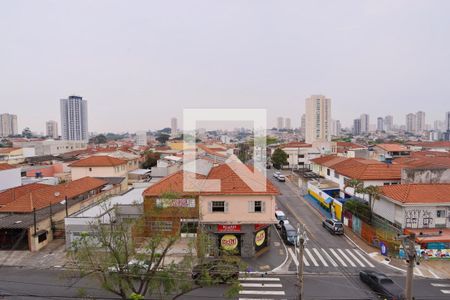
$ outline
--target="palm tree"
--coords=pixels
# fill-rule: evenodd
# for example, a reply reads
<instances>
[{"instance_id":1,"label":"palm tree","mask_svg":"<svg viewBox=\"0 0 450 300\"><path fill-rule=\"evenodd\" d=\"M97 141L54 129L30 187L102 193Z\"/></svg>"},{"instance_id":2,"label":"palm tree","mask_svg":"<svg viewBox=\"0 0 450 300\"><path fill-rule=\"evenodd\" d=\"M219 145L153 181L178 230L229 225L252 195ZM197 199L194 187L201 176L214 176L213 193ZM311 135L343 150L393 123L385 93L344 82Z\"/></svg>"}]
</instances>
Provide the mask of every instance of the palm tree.
<instances>
[{"instance_id":1,"label":"palm tree","mask_svg":"<svg viewBox=\"0 0 450 300\"><path fill-rule=\"evenodd\" d=\"M359 193L364 193L364 187L363 182L362 182L357 179L351 179L345 183L343 190L345 194L347 188L353 188L354 190L354 195L358 194Z\"/></svg>"},{"instance_id":2,"label":"palm tree","mask_svg":"<svg viewBox=\"0 0 450 300\"><path fill-rule=\"evenodd\" d=\"M371 220L372 222L373 208L375 201L380 199L380 190L378 186L376 186L370 185L363 189L362 193L368 195L369 197L370 218L370 222Z\"/></svg>"}]
</instances>

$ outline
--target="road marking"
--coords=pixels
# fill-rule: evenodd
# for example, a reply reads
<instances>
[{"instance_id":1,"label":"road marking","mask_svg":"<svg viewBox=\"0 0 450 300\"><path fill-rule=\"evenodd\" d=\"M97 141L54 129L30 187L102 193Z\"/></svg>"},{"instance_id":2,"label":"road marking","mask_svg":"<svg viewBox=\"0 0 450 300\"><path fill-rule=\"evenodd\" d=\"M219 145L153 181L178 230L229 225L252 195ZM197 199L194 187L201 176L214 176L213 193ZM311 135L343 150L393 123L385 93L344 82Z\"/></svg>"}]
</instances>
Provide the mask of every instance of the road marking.
<instances>
[{"instance_id":1,"label":"road marking","mask_svg":"<svg viewBox=\"0 0 450 300\"><path fill-rule=\"evenodd\" d=\"M285 295L285 292L283 291L268 291L250 290L242 290L238 292L240 293L238 294L245 295Z\"/></svg>"},{"instance_id":2,"label":"road marking","mask_svg":"<svg viewBox=\"0 0 450 300\"><path fill-rule=\"evenodd\" d=\"M432 286L437 287L450 287L450 284L438 283L431 283Z\"/></svg>"},{"instance_id":3,"label":"road marking","mask_svg":"<svg viewBox=\"0 0 450 300\"><path fill-rule=\"evenodd\" d=\"M299 262L296 256L293 252L291 248L288 248L288 251L291 256L293 260L297 267L299 264Z\"/></svg>"},{"instance_id":4,"label":"road marking","mask_svg":"<svg viewBox=\"0 0 450 300\"><path fill-rule=\"evenodd\" d=\"M282 286L282 284L264 283L241 283L240 285L243 287L248 287L265 288L281 288Z\"/></svg>"},{"instance_id":5,"label":"road marking","mask_svg":"<svg viewBox=\"0 0 450 300\"><path fill-rule=\"evenodd\" d=\"M274 277L240 277L239 280L242 281L280 281L280 278Z\"/></svg>"},{"instance_id":6,"label":"road marking","mask_svg":"<svg viewBox=\"0 0 450 300\"><path fill-rule=\"evenodd\" d=\"M313 248L313 250L319 258L323 265L327 267L328 267L328 264L320 253L316 248Z\"/></svg>"},{"instance_id":7,"label":"road marking","mask_svg":"<svg viewBox=\"0 0 450 300\"><path fill-rule=\"evenodd\" d=\"M414 268L414 274L420 276L424 277L423 276L423 273L422 272L419 268L415 267L417 268Z\"/></svg>"},{"instance_id":8,"label":"road marking","mask_svg":"<svg viewBox=\"0 0 450 300\"><path fill-rule=\"evenodd\" d=\"M334 267L338 267L338 265L332 258L325 250L326 249L321 248L321 249L323 252L326 258L331 262Z\"/></svg>"},{"instance_id":9,"label":"road marking","mask_svg":"<svg viewBox=\"0 0 450 300\"><path fill-rule=\"evenodd\" d=\"M349 250L351 249L346 249L346 250L349 254L361 267L365 267L365 265Z\"/></svg>"},{"instance_id":10,"label":"road marking","mask_svg":"<svg viewBox=\"0 0 450 300\"><path fill-rule=\"evenodd\" d=\"M367 259L366 259L360 251L356 249L354 249L354 252L364 260L370 267L374 268L375 266Z\"/></svg>"},{"instance_id":11,"label":"road marking","mask_svg":"<svg viewBox=\"0 0 450 300\"><path fill-rule=\"evenodd\" d=\"M307 260L305 255L303 255L303 262L305 266L310 266L310 264ZM300 250L297 248L296 249L296 250L298 254Z\"/></svg>"},{"instance_id":12,"label":"road marking","mask_svg":"<svg viewBox=\"0 0 450 300\"><path fill-rule=\"evenodd\" d=\"M307 248L305 248L305 251L308 255L310 259L315 266L319 266L319 265L312 254L311 253L309 249Z\"/></svg>"},{"instance_id":13,"label":"road marking","mask_svg":"<svg viewBox=\"0 0 450 300\"><path fill-rule=\"evenodd\" d=\"M435 279L440 279L440 277L435 273L431 270L428 270L433 276Z\"/></svg>"},{"instance_id":14,"label":"road marking","mask_svg":"<svg viewBox=\"0 0 450 300\"><path fill-rule=\"evenodd\" d=\"M342 259L335 251L335 250L330 248L330 250L332 253L339 261L340 262L342 266L347 267L347 265Z\"/></svg>"},{"instance_id":15,"label":"road marking","mask_svg":"<svg viewBox=\"0 0 450 300\"><path fill-rule=\"evenodd\" d=\"M446 294L450 294L450 290L441 290L442 293Z\"/></svg>"},{"instance_id":16,"label":"road marking","mask_svg":"<svg viewBox=\"0 0 450 300\"><path fill-rule=\"evenodd\" d=\"M338 250L340 254L349 262L351 266L356 267L356 266L349 258L344 252L342 249L337 249L337 252Z\"/></svg>"}]
</instances>

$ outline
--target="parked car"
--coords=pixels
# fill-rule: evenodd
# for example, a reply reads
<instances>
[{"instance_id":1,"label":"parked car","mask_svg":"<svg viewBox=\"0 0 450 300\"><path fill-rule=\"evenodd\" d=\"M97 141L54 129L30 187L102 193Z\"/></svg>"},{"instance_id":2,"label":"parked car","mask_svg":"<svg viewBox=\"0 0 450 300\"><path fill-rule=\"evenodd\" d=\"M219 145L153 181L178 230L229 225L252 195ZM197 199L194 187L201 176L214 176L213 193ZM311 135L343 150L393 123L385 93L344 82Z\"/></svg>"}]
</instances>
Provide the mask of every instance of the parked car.
<instances>
[{"instance_id":1,"label":"parked car","mask_svg":"<svg viewBox=\"0 0 450 300\"><path fill-rule=\"evenodd\" d=\"M392 300L402 300L406 299L402 288L395 283L388 277L385 274L369 270L362 270L359 274L361 280L370 287L373 291L377 293L377 295L383 299Z\"/></svg>"},{"instance_id":2,"label":"parked car","mask_svg":"<svg viewBox=\"0 0 450 300\"><path fill-rule=\"evenodd\" d=\"M286 178L284 175L280 174L277 176L278 181L283 182L285 182Z\"/></svg>"},{"instance_id":3,"label":"parked car","mask_svg":"<svg viewBox=\"0 0 450 300\"><path fill-rule=\"evenodd\" d=\"M279 175L281 175L281 172L277 171L278 172L274 172L273 175L275 178L278 178Z\"/></svg>"},{"instance_id":4,"label":"parked car","mask_svg":"<svg viewBox=\"0 0 450 300\"><path fill-rule=\"evenodd\" d=\"M344 228L342 222L336 219L332 219L328 218L322 222L322 226L327 229L327 230L333 234L340 235L344 234Z\"/></svg>"},{"instance_id":5,"label":"parked car","mask_svg":"<svg viewBox=\"0 0 450 300\"><path fill-rule=\"evenodd\" d=\"M271 169L271 166L268 162L266 165L266 169Z\"/></svg>"},{"instance_id":6,"label":"parked car","mask_svg":"<svg viewBox=\"0 0 450 300\"><path fill-rule=\"evenodd\" d=\"M227 283L239 277L239 266L237 262L233 262L220 259L215 259L202 264L197 265L193 267L191 275L192 279L199 283L204 276L209 276L212 280Z\"/></svg>"},{"instance_id":7,"label":"parked car","mask_svg":"<svg viewBox=\"0 0 450 300\"><path fill-rule=\"evenodd\" d=\"M286 223L286 224L289 223L287 217L284 212L280 210L276 210L275 212L275 216L278 222L276 225L277 228L280 229L281 229L282 225Z\"/></svg>"},{"instance_id":8,"label":"parked car","mask_svg":"<svg viewBox=\"0 0 450 300\"><path fill-rule=\"evenodd\" d=\"M282 226L281 229L281 235L286 244L296 245L297 243L297 230L290 224L285 222Z\"/></svg>"}]
</instances>

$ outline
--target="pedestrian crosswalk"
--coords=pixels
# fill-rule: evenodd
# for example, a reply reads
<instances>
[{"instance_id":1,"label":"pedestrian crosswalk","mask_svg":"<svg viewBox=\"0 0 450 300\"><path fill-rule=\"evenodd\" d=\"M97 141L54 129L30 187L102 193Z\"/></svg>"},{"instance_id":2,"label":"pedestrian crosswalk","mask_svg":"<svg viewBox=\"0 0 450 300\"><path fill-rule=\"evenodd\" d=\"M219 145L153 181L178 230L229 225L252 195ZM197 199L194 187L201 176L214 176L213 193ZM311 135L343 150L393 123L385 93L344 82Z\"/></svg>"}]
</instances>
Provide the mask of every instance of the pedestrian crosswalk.
<instances>
[{"instance_id":1,"label":"pedestrian crosswalk","mask_svg":"<svg viewBox=\"0 0 450 300\"><path fill-rule=\"evenodd\" d=\"M432 286L435 287L439 288L441 293L448 295L450 295L450 284L446 283L431 283Z\"/></svg>"},{"instance_id":2,"label":"pedestrian crosswalk","mask_svg":"<svg viewBox=\"0 0 450 300\"><path fill-rule=\"evenodd\" d=\"M239 280L241 288L239 292L239 300L257 300L281 299L285 298L285 292L283 289L283 285L279 277L240 277Z\"/></svg>"},{"instance_id":3,"label":"pedestrian crosswalk","mask_svg":"<svg viewBox=\"0 0 450 300\"><path fill-rule=\"evenodd\" d=\"M360 250L356 249L350 249L330 248L326 249L322 248L304 248L303 262L304 266L309 267L368 267L373 268L375 267L369 260ZM292 249L288 249L289 252L295 265L299 266L298 257ZM296 249L298 255L299 250L300 249Z\"/></svg>"}]
</instances>

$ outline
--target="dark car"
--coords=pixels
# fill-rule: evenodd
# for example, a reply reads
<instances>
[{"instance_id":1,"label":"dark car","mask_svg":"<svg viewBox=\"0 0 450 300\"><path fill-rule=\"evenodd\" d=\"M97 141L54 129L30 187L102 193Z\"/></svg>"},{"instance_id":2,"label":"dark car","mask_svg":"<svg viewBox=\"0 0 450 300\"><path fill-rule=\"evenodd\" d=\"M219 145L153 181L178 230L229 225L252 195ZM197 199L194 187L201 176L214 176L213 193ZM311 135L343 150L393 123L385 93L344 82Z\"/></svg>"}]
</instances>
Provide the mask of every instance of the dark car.
<instances>
[{"instance_id":1,"label":"dark car","mask_svg":"<svg viewBox=\"0 0 450 300\"><path fill-rule=\"evenodd\" d=\"M286 244L296 245L297 243L297 230L290 224L285 222L282 226L281 229L281 235Z\"/></svg>"},{"instance_id":2,"label":"dark car","mask_svg":"<svg viewBox=\"0 0 450 300\"><path fill-rule=\"evenodd\" d=\"M239 276L239 266L237 262L228 261L217 259L200 264L193 267L191 276L197 283L201 282L204 278L210 277L213 281L227 283L234 279L237 279Z\"/></svg>"},{"instance_id":3,"label":"dark car","mask_svg":"<svg viewBox=\"0 0 450 300\"><path fill-rule=\"evenodd\" d=\"M328 218L322 222L322 226L332 233L333 234L341 235L344 234L344 228L342 222L336 219L330 219Z\"/></svg>"},{"instance_id":4,"label":"dark car","mask_svg":"<svg viewBox=\"0 0 450 300\"><path fill-rule=\"evenodd\" d=\"M364 270L359 272L360 279L372 289L376 294L384 299L391 300L402 300L406 299L403 292L403 289L395 283L388 277L385 274L369 270Z\"/></svg>"}]
</instances>

